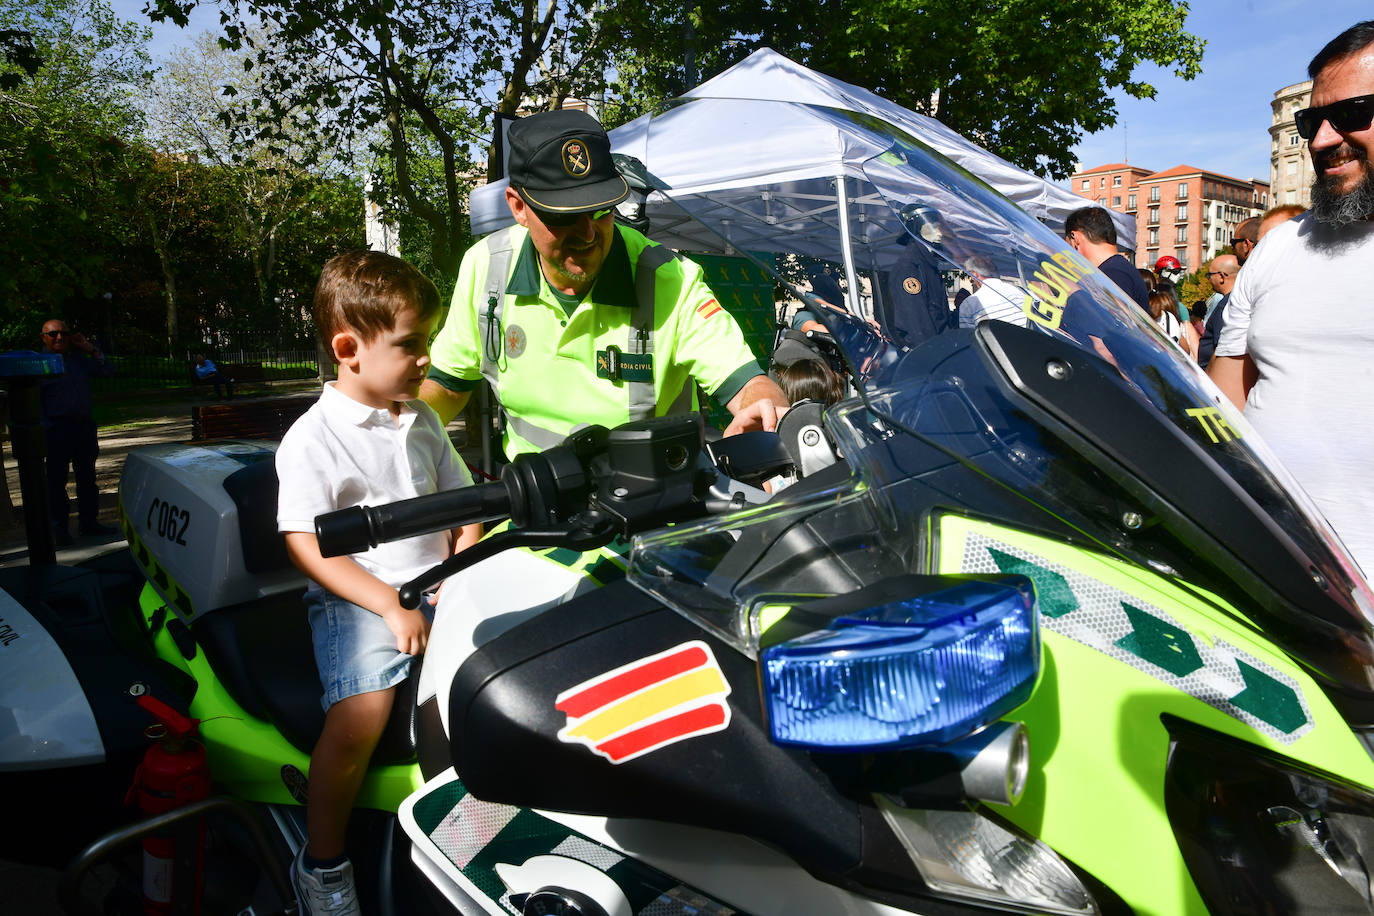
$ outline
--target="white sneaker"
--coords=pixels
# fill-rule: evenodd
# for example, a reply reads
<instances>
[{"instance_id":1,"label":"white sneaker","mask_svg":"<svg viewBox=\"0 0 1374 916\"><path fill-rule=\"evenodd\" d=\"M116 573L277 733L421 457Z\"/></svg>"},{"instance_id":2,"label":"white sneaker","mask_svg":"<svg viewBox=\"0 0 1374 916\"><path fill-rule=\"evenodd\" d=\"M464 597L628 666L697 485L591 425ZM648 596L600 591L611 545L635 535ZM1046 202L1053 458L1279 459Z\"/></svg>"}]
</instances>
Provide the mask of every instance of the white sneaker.
<instances>
[{"instance_id":1,"label":"white sneaker","mask_svg":"<svg viewBox=\"0 0 1374 916\"><path fill-rule=\"evenodd\" d=\"M306 870L303 863L304 846L294 860L291 870L291 880L302 916L361 916L351 862L346 860L336 868Z\"/></svg>"}]
</instances>

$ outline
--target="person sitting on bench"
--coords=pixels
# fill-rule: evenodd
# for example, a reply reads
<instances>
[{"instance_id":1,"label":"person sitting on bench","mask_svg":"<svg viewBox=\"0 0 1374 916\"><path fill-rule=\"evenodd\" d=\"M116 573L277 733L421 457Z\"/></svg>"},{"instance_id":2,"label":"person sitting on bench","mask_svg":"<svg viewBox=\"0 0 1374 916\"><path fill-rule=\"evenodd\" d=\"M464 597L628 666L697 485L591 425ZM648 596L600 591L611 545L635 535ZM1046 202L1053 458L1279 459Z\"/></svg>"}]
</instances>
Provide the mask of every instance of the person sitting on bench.
<instances>
[{"instance_id":1,"label":"person sitting on bench","mask_svg":"<svg viewBox=\"0 0 1374 916\"><path fill-rule=\"evenodd\" d=\"M233 399L233 379L226 376L218 370L213 361L202 354L197 356L194 368L197 384L205 383L213 384L216 398L223 397L222 390L227 393L227 398Z\"/></svg>"}]
</instances>

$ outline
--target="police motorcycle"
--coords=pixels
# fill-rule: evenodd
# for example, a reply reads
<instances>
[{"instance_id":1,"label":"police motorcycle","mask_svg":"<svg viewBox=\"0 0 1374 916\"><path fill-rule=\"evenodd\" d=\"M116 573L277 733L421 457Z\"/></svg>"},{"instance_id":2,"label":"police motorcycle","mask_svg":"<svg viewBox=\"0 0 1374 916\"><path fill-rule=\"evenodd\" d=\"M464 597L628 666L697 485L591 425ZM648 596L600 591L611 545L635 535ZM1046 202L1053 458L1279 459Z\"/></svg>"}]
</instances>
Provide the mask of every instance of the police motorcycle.
<instances>
[{"instance_id":1,"label":"police motorcycle","mask_svg":"<svg viewBox=\"0 0 1374 916\"><path fill-rule=\"evenodd\" d=\"M667 418L575 433L563 446L515 460L492 485L319 518L321 545L334 552L475 521L499 523L483 542L401 591L405 602L444 579L429 650L360 794L353 853L364 898L383 913L432 907L465 913L1324 913L1374 910L1369 860L1374 839L1374 600L1341 543L1241 417L1143 315L1053 233L920 142L856 114L814 107L812 117L844 128L860 165L830 179L796 176L701 194L646 189L640 215L689 250L746 252L774 270L795 255L843 264L851 303L880 293L884 273L900 269L904 235L952 268L993 276L1022 291L1018 317L913 341L897 315L826 311L824 320L847 362L858 396L829 408L790 411L777 433L704 444L695 418ZM215 785L269 822L280 868L302 840L299 803L319 712L297 577L274 551L270 445L158 446L130 457L121 491L132 555L147 581L134 614L106 602L101 616L142 665L96 676L58 615L29 611L31 642L48 633L89 700L87 761L98 756L112 695L152 692L197 719ZM221 911L272 911L271 857L229 827L205 862L260 871ZM753 485L783 465L799 480L770 498ZM66 734L29 753L56 767L72 743ZM22 703L13 730L42 745Z\"/></svg>"}]
</instances>

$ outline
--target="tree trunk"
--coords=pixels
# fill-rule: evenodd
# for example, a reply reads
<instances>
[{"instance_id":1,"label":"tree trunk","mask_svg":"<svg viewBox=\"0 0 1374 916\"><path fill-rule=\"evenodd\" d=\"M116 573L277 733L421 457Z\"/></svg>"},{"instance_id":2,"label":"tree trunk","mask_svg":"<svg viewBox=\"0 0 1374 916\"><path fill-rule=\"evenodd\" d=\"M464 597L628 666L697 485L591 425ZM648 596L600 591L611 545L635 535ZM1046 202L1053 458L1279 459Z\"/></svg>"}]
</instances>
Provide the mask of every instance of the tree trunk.
<instances>
[{"instance_id":1,"label":"tree trunk","mask_svg":"<svg viewBox=\"0 0 1374 916\"><path fill-rule=\"evenodd\" d=\"M149 212L148 219L152 243L159 260L162 275L166 308L166 332L167 350L169 357L175 358L174 349L179 336L177 295L175 275L168 250L166 237L159 231L156 216Z\"/></svg>"}]
</instances>

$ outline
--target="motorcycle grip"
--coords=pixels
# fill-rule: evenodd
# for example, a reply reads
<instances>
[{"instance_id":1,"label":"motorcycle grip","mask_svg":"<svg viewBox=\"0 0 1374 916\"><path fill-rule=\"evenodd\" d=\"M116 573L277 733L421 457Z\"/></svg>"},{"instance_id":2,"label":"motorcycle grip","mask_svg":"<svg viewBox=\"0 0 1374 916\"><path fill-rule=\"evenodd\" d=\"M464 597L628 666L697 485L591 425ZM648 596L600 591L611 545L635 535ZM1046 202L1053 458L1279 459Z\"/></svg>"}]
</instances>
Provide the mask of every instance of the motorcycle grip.
<instances>
[{"instance_id":1,"label":"motorcycle grip","mask_svg":"<svg viewBox=\"0 0 1374 916\"><path fill-rule=\"evenodd\" d=\"M329 557L358 553L382 543L454 528L473 523L506 518L510 514L511 500L507 485L498 481L409 499L375 507L357 506L322 514L315 518L315 531L321 555Z\"/></svg>"}]
</instances>

